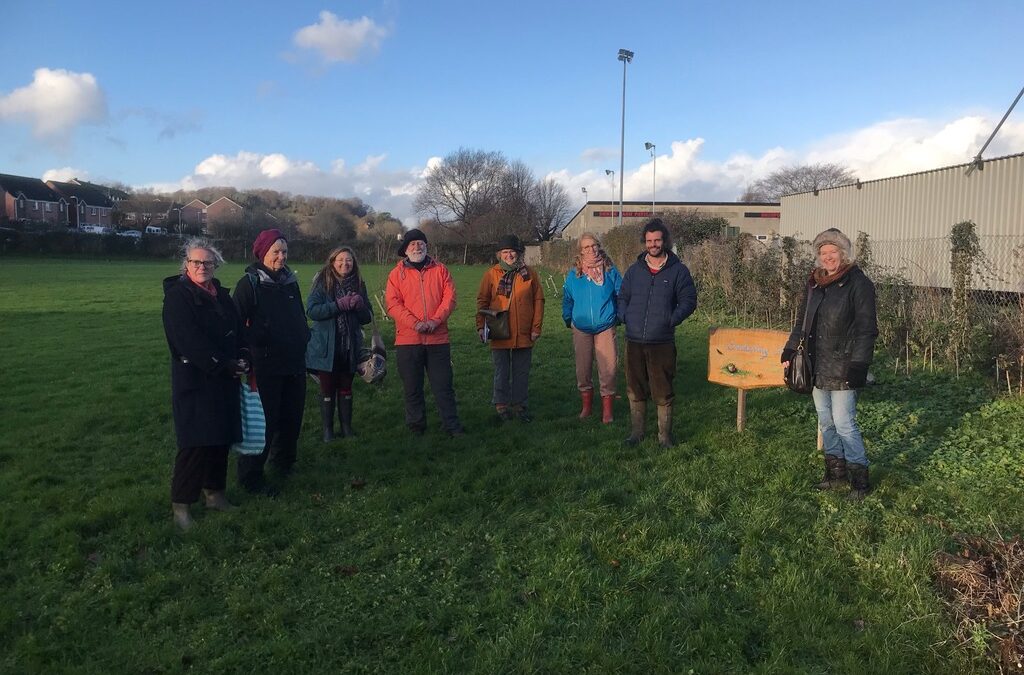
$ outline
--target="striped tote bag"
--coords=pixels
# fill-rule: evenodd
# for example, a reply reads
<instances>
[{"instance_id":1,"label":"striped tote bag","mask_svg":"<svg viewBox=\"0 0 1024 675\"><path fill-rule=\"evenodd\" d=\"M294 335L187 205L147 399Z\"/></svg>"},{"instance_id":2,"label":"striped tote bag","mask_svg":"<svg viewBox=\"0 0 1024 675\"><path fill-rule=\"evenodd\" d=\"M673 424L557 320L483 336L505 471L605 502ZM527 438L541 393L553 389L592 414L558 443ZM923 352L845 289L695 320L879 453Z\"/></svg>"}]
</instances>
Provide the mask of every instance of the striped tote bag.
<instances>
[{"instance_id":1,"label":"striped tote bag","mask_svg":"<svg viewBox=\"0 0 1024 675\"><path fill-rule=\"evenodd\" d=\"M232 449L242 455L258 455L263 452L265 445L266 425L264 413L260 397L252 381L243 381L240 384L241 419L242 441L232 445Z\"/></svg>"}]
</instances>

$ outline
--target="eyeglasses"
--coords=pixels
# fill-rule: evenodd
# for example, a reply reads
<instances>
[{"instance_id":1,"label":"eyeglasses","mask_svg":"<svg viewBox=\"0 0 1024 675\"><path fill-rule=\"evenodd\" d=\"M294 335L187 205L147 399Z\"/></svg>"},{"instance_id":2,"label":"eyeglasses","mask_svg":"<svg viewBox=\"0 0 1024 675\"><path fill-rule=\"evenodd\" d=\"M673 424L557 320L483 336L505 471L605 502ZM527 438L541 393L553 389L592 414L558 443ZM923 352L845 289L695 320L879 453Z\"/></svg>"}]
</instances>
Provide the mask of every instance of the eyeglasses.
<instances>
[{"instance_id":1,"label":"eyeglasses","mask_svg":"<svg viewBox=\"0 0 1024 675\"><path fill-rule=\"evenodd\" d=\"M212 261L194 260L190 259L186 261L190 266L197 270L201 268L209 270L215 269L219 266L216 261Z\"/></svg>"}]
</instances>

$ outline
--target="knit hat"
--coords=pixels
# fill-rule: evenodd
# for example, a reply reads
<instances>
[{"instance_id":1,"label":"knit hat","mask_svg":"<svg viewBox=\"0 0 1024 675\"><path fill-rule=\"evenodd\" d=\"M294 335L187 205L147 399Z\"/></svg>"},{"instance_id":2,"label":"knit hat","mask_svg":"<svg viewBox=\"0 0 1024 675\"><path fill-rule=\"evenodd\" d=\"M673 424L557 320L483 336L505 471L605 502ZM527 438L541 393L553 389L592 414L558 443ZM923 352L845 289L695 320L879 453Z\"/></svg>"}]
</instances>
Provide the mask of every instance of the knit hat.
<instances>
[{"instance_id":1,"label":"knit hat","mask_svg":"<svg viewBox=\"0 0 1024 675\"><path fill-rule=\"evenodd\" d=\"M813 249L816 254L822 246L830 244L836 246L845 256L847 260L852 261L853 257L852 246L849 238L836 228L830 228L816 235L812 245Z\"/></svg>"},{"instance_id":2,"label":"knit hat","mask_svg":"<svg viewBox=\"0 0 1024 675\"><path fill-rule=\"evenodd\" d=\"M406 253L406 249L409 244L414 241L422 241L426 244L427 240L426 235L420 230L416 228L412 228L404 233L403 237L398 247L397 253L399 257L405 257Z\"/></svg>"},{"instance_id":3,"label":"knit hat","mask_svg":"<svg viewBox=\"0 0 1024 675\"><path fill-rule=\"evenodd\" d=\"M255 240L252 247L252 251L257 261L261 262L277 240L282 239L288 241L285 236L279 229L274 228L261 231Z\"/></svg>"},{"instance_id":4,"label":"knit hat","mask_svg":"<svg viewBox=\"0 0 1024 675\"><path fill-rule=\"evenodd\" d=\"M522 241L514 234L506 234L499 238L496 244L496 251L510 249L520 253L523 249Z\"/></svg>"}]
</instances>

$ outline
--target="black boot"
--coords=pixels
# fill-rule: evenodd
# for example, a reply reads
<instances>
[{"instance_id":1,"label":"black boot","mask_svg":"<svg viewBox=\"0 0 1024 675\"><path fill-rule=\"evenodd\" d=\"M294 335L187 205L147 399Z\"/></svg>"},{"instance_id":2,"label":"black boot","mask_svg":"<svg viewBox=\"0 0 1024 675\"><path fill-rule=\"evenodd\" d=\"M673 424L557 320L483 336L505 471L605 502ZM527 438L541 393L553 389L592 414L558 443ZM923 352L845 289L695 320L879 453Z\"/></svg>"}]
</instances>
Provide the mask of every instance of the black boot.
<instances>
[{"instance_id":1,"label":"black boot","mask_svg":"<svg viewBox=\"0 0 1024 675\"><path fill-rule=\"evenodd\" d=\"M870 492L868 466L859 464L852 464L848 465L851 490L847 497L849 501L861 501Z\"/></svg>"},{"instance_id":2,"label":"black boot","mask_svg":"<svg viewBox=\"0 0 1024 675\"><path fill-rule=\"evenodd\" d=\"M847 465L844 458L825 453L824 455L825 467L825 473L821 482L814 485L815 489L820 490L828 490L838 487L843 483L847 481Z\"/></svg>"},{"instance_id":3,"label":"black boot","mask_svg":"<svg viewBox=\"0 0 1024 675\"><path fill-rule=\"evenodd\" d=\"M353 405L352 394L347 395L338 396L337 403L338 414L341 424L341 435L346 437L351 436L355 436L352 426L352 415Z\"/></svg>"},{"instance_id":4,"label":"black boot","mask_svg":"<svg viewBox=\"0 0 1024 675\"><path fill-rule=\"evenodd\" d=\"M323 431L323 442L327 443L335 439L334 430L334 398L322 397L320 403Z\"/></svg>"}]
</instances>

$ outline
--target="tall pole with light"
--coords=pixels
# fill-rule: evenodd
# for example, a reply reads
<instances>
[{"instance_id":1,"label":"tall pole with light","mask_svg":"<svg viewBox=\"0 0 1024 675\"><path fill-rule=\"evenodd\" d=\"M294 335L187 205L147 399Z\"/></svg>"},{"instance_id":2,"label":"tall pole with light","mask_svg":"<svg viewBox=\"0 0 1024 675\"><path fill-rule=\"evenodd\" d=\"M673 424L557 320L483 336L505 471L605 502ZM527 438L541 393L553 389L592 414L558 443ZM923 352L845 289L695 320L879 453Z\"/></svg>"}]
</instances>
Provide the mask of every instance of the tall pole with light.
<instances>
[{"instance_id":1,"label":"tall pole with light","mask_svg":"<svg viewBox=\"0 0 1024 675\"><path fill-rule=\"evenodd\" d=\"M614 208L615 198L615 180L614 182L615 170L606 169L605 172L606 175L610 176L611 182L611 189L610 202Z\"/></svg>"},{"instance_id":2,"label":"tall pole with light","mask_svg":"<svg viewBox=\"0 0 1024 675\"><path fill-rule=\"evenodd\" d=\"M652 175L652 217L655 217L656 199L656 144L649 142L645 142L644 148L649 151L653 160Z\"/></svg>"},{"instance_id":3,"label":"tall pole with light","mask_svg":"<svg viewBox=\"0 0 1024 675\"><path fill-rule=\"evenodd\" d=\"M625 104L626 80L626 65L632 61L634 52L621 48L618 52L618 60L623 62L622 112L621 119L620 154L620 171L619 194L619 208L618 225L622 226L623 206L624 155Z\"/></svg>"}]
</instances>

